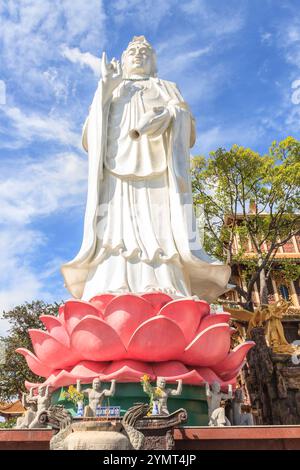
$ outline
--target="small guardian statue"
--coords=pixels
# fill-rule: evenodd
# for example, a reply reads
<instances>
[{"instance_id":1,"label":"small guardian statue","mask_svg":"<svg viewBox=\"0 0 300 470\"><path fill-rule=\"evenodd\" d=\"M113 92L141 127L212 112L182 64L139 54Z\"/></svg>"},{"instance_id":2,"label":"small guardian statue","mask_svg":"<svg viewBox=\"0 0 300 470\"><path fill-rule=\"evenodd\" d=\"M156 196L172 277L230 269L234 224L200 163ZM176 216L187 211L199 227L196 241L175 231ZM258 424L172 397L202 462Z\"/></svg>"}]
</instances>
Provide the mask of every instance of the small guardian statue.
<instances>
[{"instance_id":1,"label":"small guardian statue","mask_svg":"<svg viewBox=\"0 0 300 470\"><path fill-rule=\"evenodd\" d=\"M36 415L37 409L37 405L35 400L32 400L32 393L27 393L26 395L25 391L22 395L22 404L25 409L26 407L26 410L24 414L18 418L16 424L15 428L18 429L28 429L30 425L34 419Z\"/></svg>"},{"instance_id":2,"label":"small guardian statue","mask_svg":"<svg viewBox=\"0 0 300 470\"><path fill-rule=\"evenodd\" d=\"M77 389L78 393L82 393L88 397L88 405L84 407L84 417L97 417L97 408L101 407L103 402L104 397L109 397L114 396L115 392L115 386L116 380L111 380L111 386L109 390L105 389L101 390L101 382L99 378L95 378L92 383L92 388L84 389L86 390L81 390L81 383L79 379L77 381Z\"/></svg>"},{"instance_id":3,"label":"small guardian statue","mask_svg":"<svg viewBox=\"0 0 300 470\"><path fill-rule=\"evenodd\" d=\"M152 407L152 415L169 415L167 404L168 396L177 396L181 395L182 391L182 380L177 380L177 389L166 388L166 379L163 377L157 377L156 387L151 386L148 375L142 378L143 389L150 397L150 403Z\"/></svg>"},{"instance_id":4,"label":"small guardian statue","mask_svg":"<svg viewBox=\"0 0 300 470\"><path fill-rule=\"evenodd\" d=\"M208 417L209 421L210 421L212 414L217 408L220 408L221 400L223 399L225 400L232 399L232 385L228 384L228 394L221 392L221 387L219 382L215 381L212 384L211 389L208 383L206 383L206 395L208 406Z\"/></svg>"},{"instance_id":5,"label":"small guardian statue","mask_svg":"<svg viewBox=\"0 0 300 470\"><path fill-rule=\"evenodd\" d=\"M33 396L33 386L30 390L29 396L27 402L36 405L36 410L34 419L30 422L29 427L30 429L37 428L46 427L40 421L40 417L43 413L47 411L51 405L51 393L48 386L45 387L41 385L38 389L38 394L35 396Z\"/></svg>"}]
</instances>

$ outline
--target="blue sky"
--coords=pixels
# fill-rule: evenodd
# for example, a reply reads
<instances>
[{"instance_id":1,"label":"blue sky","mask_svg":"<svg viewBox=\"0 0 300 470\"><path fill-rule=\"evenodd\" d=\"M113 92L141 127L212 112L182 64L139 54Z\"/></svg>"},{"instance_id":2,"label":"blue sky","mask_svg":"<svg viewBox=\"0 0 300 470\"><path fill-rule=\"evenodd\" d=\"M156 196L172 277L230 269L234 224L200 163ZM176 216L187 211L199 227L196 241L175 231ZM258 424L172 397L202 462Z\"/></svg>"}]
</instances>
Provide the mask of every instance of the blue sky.
<instances>
[{"instance_id":1,"label":"blue sky","mask_svg":"<svg viewBox=\"0 0 300 470\"><path fill-rule=\"evenodd\" d=\"M190 105L197 121L198 138L191 154L208 153L220 146L230 147L234 142L265 153L272 141L291 135L299 139L300 119L300 23L299 0L91 0L87 2L80 0L2 0L0 4L0 231L0 311L37 298L50 301L68 299L59 271L60 264L74 256L80 247L86 194L87 160L80 143L81 128L100 76L99 58L103 50L118 58L132 36L144 34L157 51L159 76L176 82ZM0 333L6 329L2 319Z\"/></svg>"}]
</instances>

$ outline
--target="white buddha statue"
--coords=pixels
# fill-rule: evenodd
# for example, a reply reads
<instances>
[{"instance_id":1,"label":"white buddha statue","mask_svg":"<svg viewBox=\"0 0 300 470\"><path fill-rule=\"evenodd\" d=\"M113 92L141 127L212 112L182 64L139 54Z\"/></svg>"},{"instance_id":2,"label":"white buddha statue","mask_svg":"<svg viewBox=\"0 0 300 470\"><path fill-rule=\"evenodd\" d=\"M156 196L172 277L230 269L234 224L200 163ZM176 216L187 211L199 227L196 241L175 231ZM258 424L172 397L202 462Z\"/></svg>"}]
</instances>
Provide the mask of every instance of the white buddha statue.
<instances>
[{"instance_id":1,"label":"white buddha statue","mask_svg":"<svg viewBox=\"0 0 300 470\"><path fill-rule=\"evenodd\" d=\"M113 59L109 64L104 53L102 59L102 78L99 82L83 131L83 146L89 158L88 194L82 245L77 257L61 267L66 286L74 297L87 300L100 293L125 293L163 292L175 297L195 295L210 302L225 291L230 274L230 268L215 262L205 253L199 240L193 208L189 170L190 158L189 150L195 143L195 122L175 83L157 78L155 52L144 36L134 37L123 54L121 63Z\"/></svg>"}]
</instances>

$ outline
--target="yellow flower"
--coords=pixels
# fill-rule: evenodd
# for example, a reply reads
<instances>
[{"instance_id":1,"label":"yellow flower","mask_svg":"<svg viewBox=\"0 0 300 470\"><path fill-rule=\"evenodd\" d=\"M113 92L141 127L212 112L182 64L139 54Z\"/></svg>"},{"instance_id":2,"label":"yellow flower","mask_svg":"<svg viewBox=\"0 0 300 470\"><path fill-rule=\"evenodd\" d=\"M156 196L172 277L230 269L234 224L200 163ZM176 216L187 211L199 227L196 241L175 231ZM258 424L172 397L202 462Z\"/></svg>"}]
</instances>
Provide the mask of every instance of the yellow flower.
<instances>
[{"instance_id":1,"label":"yellow flower","mask_svg":"<svg viewBox=\"0 0 300 470\"><path fill-rule=\"evenodd\" d=\"M162 395L162 389L160 387L156 387L155 390L155 395L159 397L163 396Z\"/></svg>"},{"instance_id":2,"label":"yellow flower","mask_svg":"<svg viewBox=\"0 0 300 470\"><path fill-rule=\"evenodd\" d=\"M150 380L150 376L146 374L145 374L141 377L141 381L144 382L149 382Z\"/></svg>"}]
</instances>

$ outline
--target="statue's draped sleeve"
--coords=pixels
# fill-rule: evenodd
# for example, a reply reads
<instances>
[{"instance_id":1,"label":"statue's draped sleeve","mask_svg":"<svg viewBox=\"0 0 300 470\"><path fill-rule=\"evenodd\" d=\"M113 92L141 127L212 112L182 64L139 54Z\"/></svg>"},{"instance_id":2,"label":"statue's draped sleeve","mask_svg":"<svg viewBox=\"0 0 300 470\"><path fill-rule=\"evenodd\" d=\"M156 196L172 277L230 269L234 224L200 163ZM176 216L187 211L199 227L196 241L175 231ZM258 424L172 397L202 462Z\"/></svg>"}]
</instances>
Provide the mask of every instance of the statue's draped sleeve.
<instances>
[{"instance_id":1,"label":"statue's draped sleeve","mask_svg":"<svg viewBox=\"0 0 300 470\"><path fill-rule=\"evenodd\" d=\"M169 129L168 142L169 199L170 205L172 231L176 245L184 266L190 277L192 292L210 303L225 291L231 272L230 267L221 264L212 259L204 250L198 233L193 206L192 191L190 173L190 148L195 138L195 124L194 119L188 107L184 101L178 89L174 83L162 81L162 85L171 99L168 105L172 113L172 123Z\"/></svg>"},{"instance_id":2,"label":"statue's draped sleeve","mask_svg":"<svg viewBox=\"0 0 300 470\"><path fill-rule=\"evenodd\" d=\"M105 96L102 79L100 80L92 102L88 116L83 127L82 140L83 147L88 153L88 189L86 209L84 223L84 229L83 240L80 251L74 259L68 263L64 264L61 269L65 281L65 285L74 297L81 299L89 268L88 264L94 252L96 241L96 230L97 216L99 201L99 186L103 177L103 164L107 138L107 124L110 102Z\"/></svg>"}]
</instances>

